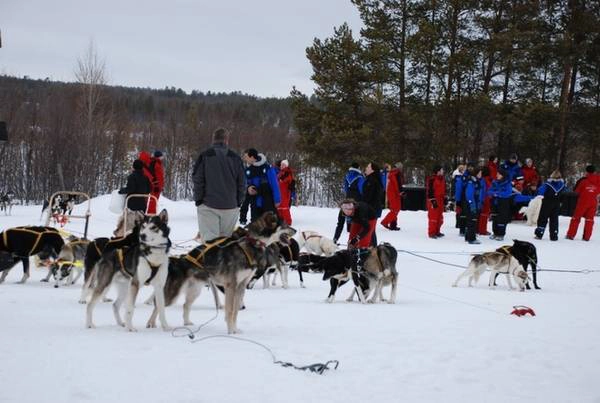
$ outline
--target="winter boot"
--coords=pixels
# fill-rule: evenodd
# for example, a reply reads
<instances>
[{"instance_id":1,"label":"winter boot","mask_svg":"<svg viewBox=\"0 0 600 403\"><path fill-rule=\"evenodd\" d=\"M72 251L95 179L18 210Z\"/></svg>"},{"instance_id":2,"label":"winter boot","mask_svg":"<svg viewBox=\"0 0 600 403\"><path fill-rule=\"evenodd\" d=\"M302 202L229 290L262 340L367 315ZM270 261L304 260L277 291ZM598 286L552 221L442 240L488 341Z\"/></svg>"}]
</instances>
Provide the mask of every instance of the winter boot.
<instances>
[{"instance_id":1,"label":"winter boot","mask_svg":"<svg viewBox=\"0 0 600 403\"><path fill-rule=\"evenodd\" d=\"M540 240L542 239L544 234L545 228L541 227L537 227L535 231L534 230L534 235L536 239Z\"/></svg>"}]
</instances>

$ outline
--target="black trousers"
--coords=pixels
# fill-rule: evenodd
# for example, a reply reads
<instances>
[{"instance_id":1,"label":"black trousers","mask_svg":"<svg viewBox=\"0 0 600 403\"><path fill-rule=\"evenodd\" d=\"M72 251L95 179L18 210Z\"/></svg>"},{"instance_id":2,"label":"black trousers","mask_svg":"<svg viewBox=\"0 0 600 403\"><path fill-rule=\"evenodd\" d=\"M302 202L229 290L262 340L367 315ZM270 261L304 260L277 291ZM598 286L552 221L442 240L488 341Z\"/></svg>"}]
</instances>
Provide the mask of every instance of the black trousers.
<instances>
[{"instance_id":1,"label":"black trousers","mask_svg":"<svg viewBox=\"0 0 600 403\"><path fill-rule=\"evenodd\" d=\"M558 228L559 222L558 217L560 209L560 203L546 203L545 204L543 200L537 223L537 227L536 232L540 237L544 234L546 227L549 221L550 231L550 239L554 240L558 239Z\"/></svg>"},{"instance_id":2,"label":"black trousers","mask_svg":"<svg viewBox=\"0 0 600 403\"><path fill-rule=\"evenodd\" d=\"M466 215L465 240L469 242L476 240L476 236L478 225L480 211L477 210L473 212L467 207Z\"/></svg>"},{"instance_id":3,"label":"black trousers","mask_svg":"<svg viewBox=\"0 0 600 403\"><path fill-rule=\"evenodd\" d=\"M492 228L494 235L501 236L505 236L507 224L510 222L511 210L511 198L496 198L493 204L492 211L492 217L493 223Z\"/></svg>"},{"instance_id":4,"label":"black trousers","mask_svg":"<svg viewBox=\"0 0 600 403\"><path fill-rule=\"evenodd\" d=\"M468 215L469 205L467 201L464 200L460 202L460 209L461 211L459 215L457 215L457 228L459 228L459 231L462 235L466 231Z\"/></svg>"}]
</instances>

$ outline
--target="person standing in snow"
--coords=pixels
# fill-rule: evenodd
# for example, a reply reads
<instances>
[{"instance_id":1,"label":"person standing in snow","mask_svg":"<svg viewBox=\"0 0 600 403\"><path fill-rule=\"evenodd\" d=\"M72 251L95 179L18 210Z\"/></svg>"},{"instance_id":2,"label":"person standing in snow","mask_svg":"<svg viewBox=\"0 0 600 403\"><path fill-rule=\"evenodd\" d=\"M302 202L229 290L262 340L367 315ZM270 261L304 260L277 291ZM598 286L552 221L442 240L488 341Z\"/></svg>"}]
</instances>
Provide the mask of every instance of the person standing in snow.
<instances>
[{"instance_id":1,"label":"person standing in snow","mask_svg":"<svg viewBox=\"0 0 600 403\"><path fill-rule=\"evenodd\" d=\"M539 189L537 194L543 196L542 204L537 222L537 227L534 234L537 239L542 239L549 220L550 228L550 241L558 241L559 221L558 217L560 210L560 197L566 189L564 180L563 180L559 171L555 170L550 177Z\"/></svg>"},{"instance_id":2,"label":"person standing in snow","mask_svg":"<svg viewBox=\"0 0 600 403\"><path fill-rule=\"evenodd\" d=\"M251 221L253 221L262 215L264 212L271 211L277 214L277 209L281 201L279 186L275 169L268 163L264 154L259 153L256 149L251 148L244 151L242 158L247 165L245 172L247 189L246 194L250 197L249 201L251 213Z\"/></svg>"},{"instance_id":3,"label":"person standing in snow","mask_svg":"<svg viewBox=\"0 0 600 403\"><path fill-rule=\"evenodd\" d=\"M152 157L150 153L146 151L141 151L138 156L138 158L143 164L143 168L142 170L144 175L148 180L150 184L152 191L153 184L155 180L154 178L154 174L151 172L150 167L152 161ZM156 204L153 200L153 198L149 198L147 207L146 212L147 214L152 215L156 214Z\"/></svg>"},{"instance_id":4,"label":"person standing in snow","mask_svg":"<svg viewBox=\"0 0 600 403\"><path fill-rule=\"evenodd\" d=\"M164 157L162 151L156 150L153 154L149 166L149 171L152 176L152 180L151 185L152 190L151 195L157 199L151 198L150 197L148 209L150 211L154 211L154 215L157 210L157 203L160 196L164 188L164 176L163 159Z\"/></svg>"},{"instance_id":5,"label":"person standing in snow","mask_svg":"<svg viewBox=\"0 0 600 403\"><path fill-rule=\"evenodd\" d=\"M510 220L511 208L512 184L508 172L503 168L499 168L497 174L497 179L493 181L489 190L489 194L492 198L493 233L490 237L490 239L501 241L504 240L507 225Z\"/></svg>"},{"instance_id":6,"label":"person standing in snow","mask_svg":"<svg viewBox=\"0 0 600 403\"><path fill-rule=\"evenodd\" d=\"M280 218L289 225L292 225L292 219L290 211L291 197L291 186L294 179L293 172L289 166L288 160L282 160L280 163L280 169L277 175L281 201L278 207L278 213Z\"/></svg>"},{"instance_id":7,"label":"person standing in snow","mask_svg":"<svg viewBox=\"0 0 600 403\"><path fill-rule=\"evenodd\" d=\"M478 235L492 235L488 232L487 227L490 216L491 210L491 198L488 192L490 188L493 181L493 177L491 176L489 168L487 166L482 168L482 172L481 185L485 192L485 198L484 196L481 212L479 217L478 230Z\"/></svg>"},{"instance_id":8,"label":"person standing in snow","mask_svg":"<svg viewBox=\"0 0 600 403\"><path fill-rule=\"evenodd\" d=\"M572 240L575 238L582 216L585 220L583 232L583 241L589 241L593 232L594 219L598 206L598 197L600 193L600 175L595 173L595 167L589 164L586 168L586 175L576 183L574 191L578 194L578 198L575 210L571 219L566 238Z\"/></svg>"},{"instance_id":9,"label":"person standing in snow","mask_svg":"<svg viewBox=\"0 0 600 403\"><path fill-rule=\"evenodd\" d=\"M380 217L384 206L384 191L381 182L381 174L379 166L375 163L371 161L364 170L366 175L362 189L362 201L363 201L372 207L376 214L377 219ZM372 246L377 246L377 241L376 230L373 229L371 237Z\"/></svg>"},{"instance_id":10,"label":"person standing in snow","mask_svg":"<svg viewBox=\"0 0 600 403\"><path fill-rule=\"evenodd\" d=\"M397 224L397 218L401 209L402 193L404 180L402 170L403 166L401 162L396 162L395 168L389 171L387 175L386 197L388 202L388 207L390 211L388 213L381 222L382 226L390 230L396 231L400 229Z\"/></svg>"},{"instance_id":11,"label":"person standing in snow","mask_svg":"<svg viewBox=\"0 0 600 403\"><path fill-rule=\"evenodd\" d=\"M241 158L228 147L229 139L229 133L223 128L214 131L212 138L213 143L210 147L200 154L195 164L193 172L194 198L197 209L199 235L202 241L206 242L217 237L230 236L233 232L238 219L239 207L243 200L246 189L245 173Z\"/></svg>"},{"instance_id":12,"label":"person standing in snow","mask_svg":"<svg viewBox=\"0 0 600 403\"><path fill-rule=\"evenodd\" d=\"M443 224L444 201L446 193L446 183L444 177L444 170L440 165L436 165L433 169L433 174L427 179L426 184L428 219L428 237L434 239L445 236L441 232L441 228Z\"/></svg>"},{"instance_id":13,"label":"person standing in snow","mask_svg":"<svg viewBox=\"0 0 600 403\"><path fill-rule=\"evenodd\" d=\"M466 214L466 219L465 240L470 244L479 244L481 243L476 237L477 228L479 219L479 215L483 205L483 201L485 197L485 185L482 181L482 169L480 168L474 171L474 175L470 175L466 180L464 196L464 203L463 208Z\"/></svg>"}]
</instances>

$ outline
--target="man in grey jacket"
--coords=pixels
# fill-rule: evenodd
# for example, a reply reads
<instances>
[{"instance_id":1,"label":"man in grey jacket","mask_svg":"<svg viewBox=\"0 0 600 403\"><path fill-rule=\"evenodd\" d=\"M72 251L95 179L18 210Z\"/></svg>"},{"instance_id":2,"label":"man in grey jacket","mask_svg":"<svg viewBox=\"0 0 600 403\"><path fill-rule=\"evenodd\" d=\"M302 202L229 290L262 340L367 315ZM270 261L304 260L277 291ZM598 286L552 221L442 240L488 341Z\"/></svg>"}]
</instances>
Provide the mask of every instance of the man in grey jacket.
<instances>
[{"instance_id":1,"label":"man in grey jacket","mask_svg":"<svg viewBox=\"0 0 600 403\"><path fill-rule=\"evenodd\" d=\"M240 156L228 148L229 134L226 130L221 128L213 132L213 143L210 147L200 154L195 164L193 172L194 198L197 210L199 234L203 243L215 238L225 236L230 236L235 228L239 214L239 208L244 199L246 188L246 179L243 164Z\"/></svg>"}]
</instances>

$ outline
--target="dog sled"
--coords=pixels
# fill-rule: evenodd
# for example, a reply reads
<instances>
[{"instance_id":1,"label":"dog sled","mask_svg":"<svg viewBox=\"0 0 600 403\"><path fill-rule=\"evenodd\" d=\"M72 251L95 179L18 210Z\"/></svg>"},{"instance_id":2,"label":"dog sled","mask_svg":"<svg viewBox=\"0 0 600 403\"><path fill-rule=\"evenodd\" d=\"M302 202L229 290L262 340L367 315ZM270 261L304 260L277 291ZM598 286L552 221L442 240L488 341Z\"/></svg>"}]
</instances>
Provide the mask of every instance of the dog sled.
<instances>
[{"instance_id":1,"label":"dog sled","mask_svg":"<svg viewBox=\"0 0 600 403\"><path fill-rule=\"evenodd\" d=\"M86 239L89 225L89 221L91 214L90 208L91 206L91 198L87 193L75 191L58 191L51 195L48 201L48 212L46 216L45 225L46 227L50 226L51 221L62 228L72 219L81 219L85 220L85 225L83 233L83 239ZM71 214L79 198L83 198L85 202L87 199L87 206L85 212L82 214Z\"/></svg>"}]
</instances>

